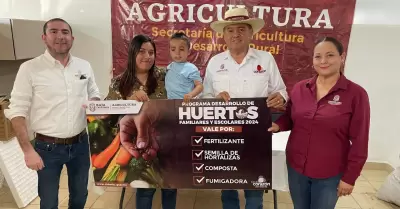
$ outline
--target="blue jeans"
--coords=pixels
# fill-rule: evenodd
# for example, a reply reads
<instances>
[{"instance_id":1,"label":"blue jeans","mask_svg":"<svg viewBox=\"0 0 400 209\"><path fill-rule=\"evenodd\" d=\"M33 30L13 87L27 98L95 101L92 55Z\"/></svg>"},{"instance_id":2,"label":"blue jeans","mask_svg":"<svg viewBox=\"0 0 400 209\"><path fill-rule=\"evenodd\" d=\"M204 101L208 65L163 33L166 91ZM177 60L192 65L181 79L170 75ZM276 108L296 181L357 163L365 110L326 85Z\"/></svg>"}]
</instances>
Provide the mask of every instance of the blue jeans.
<instances>
[{"instance_id":1,"label":"blue jeans","mask_svg":"<svg viewBox=\"0 0 400 209\"><path fill-rule=\"evenodd\" d=\"M71 145L63 145L45 142L36 139L33 146L44 162L44 168L38 171L38 192L40 199L40 209L58 209L58 199L60 176L64 163L67 168L68 177L69 199L69 209L83 209L87 200L88 192L87 188L88 182L88 177L90 166L90 159L88 137L86 133L80 137L79 142Z\"/></svg>"},{"instance_id":2,"label":"blue jeans","mask_svg":"<svg viewBox=\"0 0 400 209\"><path fill-rule=\"evenodd\" d=\"M245 209L263 209L263 198L264 190L244 190L246 201ZM221 197L223 208L224 209L240 209L239 199L237 190L222 190L221 193Z\"/></svg>"},{"instance_id":3,"label":"blue jeans","mask_svg":"<svg viewBox=\"0 0 400 209\"><path fill-rule=\"evenodd\" d=\"M334 209L338 199L337 192L337 188L340 181L342 175L340 175L325 179L318 179L310 178L299 173L292 168L287 164L288 174L289 188L292 200L294 205L294 209Z\"/></svg>"},{"instance_id":4,"label":"blue jeans","mask_svg":"<svg viewBox=\"0 0 400 209\"><path fill-rule=\"evenodd\" d=\"M154 194L156 191L156 189L141 188L137 188L136 195L136 208L139 209L152 209L152 203ZM162 197L162 209L175 209L176 207L177 190L175 189L161 189Z\"/></svg>"}]
</instances>

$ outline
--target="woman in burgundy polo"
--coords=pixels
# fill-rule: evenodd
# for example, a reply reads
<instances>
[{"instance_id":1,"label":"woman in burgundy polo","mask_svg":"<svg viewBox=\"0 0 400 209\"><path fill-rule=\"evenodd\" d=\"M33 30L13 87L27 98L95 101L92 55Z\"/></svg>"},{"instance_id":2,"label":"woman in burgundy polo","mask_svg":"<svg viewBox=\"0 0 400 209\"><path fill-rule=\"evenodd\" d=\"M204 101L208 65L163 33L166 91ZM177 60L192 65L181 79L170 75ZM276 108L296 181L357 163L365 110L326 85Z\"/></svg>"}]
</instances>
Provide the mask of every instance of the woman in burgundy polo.
<instances>
[{"instance_id":1,"label":"woman in burgundy polo","mask_svg":"<svg viewBox=\"0 0 400 209\"><path fill-rule=\"evenodd\" d=\"M276 121L269 130L274 132L291 130L286 150L290 194L294 204L294 209L334 209L339 196L350 195L367 158L370 120L370 108L368 94L362 87L347 79L341 72L341 68L344 61L343 45L334 38L327 37L318 41L314 49L313 66L317 73L316 77L298 82L292 90L285 114Z\"/></svg>"}]
</instances>

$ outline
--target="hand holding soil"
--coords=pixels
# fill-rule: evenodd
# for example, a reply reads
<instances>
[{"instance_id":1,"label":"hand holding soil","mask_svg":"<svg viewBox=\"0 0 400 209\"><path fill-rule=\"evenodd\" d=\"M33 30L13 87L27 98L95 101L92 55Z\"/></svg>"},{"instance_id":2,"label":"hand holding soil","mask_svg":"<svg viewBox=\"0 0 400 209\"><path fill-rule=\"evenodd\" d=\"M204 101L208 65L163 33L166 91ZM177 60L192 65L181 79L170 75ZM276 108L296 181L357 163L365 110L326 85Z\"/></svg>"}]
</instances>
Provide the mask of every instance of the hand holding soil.
<instances>
[{"instance_id":1,"label":"hand holding soil","mask_svg":"<svg viewBox=\"0 0 400 209\"><path fill-rule=\"evenodd\" d=\"M157 152L159 148L156 138L154 126L158 119L161 111L154 102L148 101L150 102L144 102L142 108L138 114L134 115L125 115L120 121L120 135L121 143L129 153L136 158L142 157L146 160L150 160L156 157Z\"/></svg>"}]
</instances>

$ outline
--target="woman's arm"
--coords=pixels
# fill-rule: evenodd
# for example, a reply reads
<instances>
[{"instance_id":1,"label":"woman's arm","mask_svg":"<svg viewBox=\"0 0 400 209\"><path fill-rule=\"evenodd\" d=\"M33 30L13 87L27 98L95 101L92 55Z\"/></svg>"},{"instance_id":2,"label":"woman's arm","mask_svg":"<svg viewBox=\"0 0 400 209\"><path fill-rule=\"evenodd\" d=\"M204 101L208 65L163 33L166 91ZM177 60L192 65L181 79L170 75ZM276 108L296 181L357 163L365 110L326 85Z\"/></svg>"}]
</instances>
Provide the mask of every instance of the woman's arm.
<instances>
[{"instance_id":1,"label":"woman's arm","mask_svg":"<svg viewBox=\"0 0 400 209\"><path fill-rule=\"evenodd\" d=\"M360 87L360 93L356 97L353 104L353 112L350 123L349 131L349 135L351 143L351 147L348 155L347 168L342 178L343 181L350 185L354 185L356 180L359 176L364 165L367 159L368 153L369 130L370 126L370 108L369 99L368 95L366 91Z\"/></svg>"},{"instance_id":2,"label":"woman's arm","mask_svg":"<svg viewBox=\"0 0 400 209\"><path fill-rule=\"evenodd\" d=\"M155 99L167 99L167 93L165 87L165 82L161 80L157 80L158 84L158 86L153 94L149 95L148 95L150 100Z\"/></svg>"}]
</instances>

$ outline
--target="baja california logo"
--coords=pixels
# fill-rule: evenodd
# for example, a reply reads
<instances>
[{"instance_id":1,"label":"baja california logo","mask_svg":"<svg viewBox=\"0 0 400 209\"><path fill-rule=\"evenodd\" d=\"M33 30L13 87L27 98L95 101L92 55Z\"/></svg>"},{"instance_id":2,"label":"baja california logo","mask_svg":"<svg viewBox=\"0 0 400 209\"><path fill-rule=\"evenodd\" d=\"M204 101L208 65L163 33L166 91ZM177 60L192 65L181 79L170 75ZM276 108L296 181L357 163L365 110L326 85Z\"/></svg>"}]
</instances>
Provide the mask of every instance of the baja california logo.
<instances>
[{"instance_id":1,"label":"baja california logo","mask_svg":"<svg viewBox=\"0 0 400 209\"><path fill-rule=\"evenodd\" d=\"M92 112L94 112L96 108L95 105L96 104L91 103L89 106L89 110Z\"/></svg>"}]
</instances>

